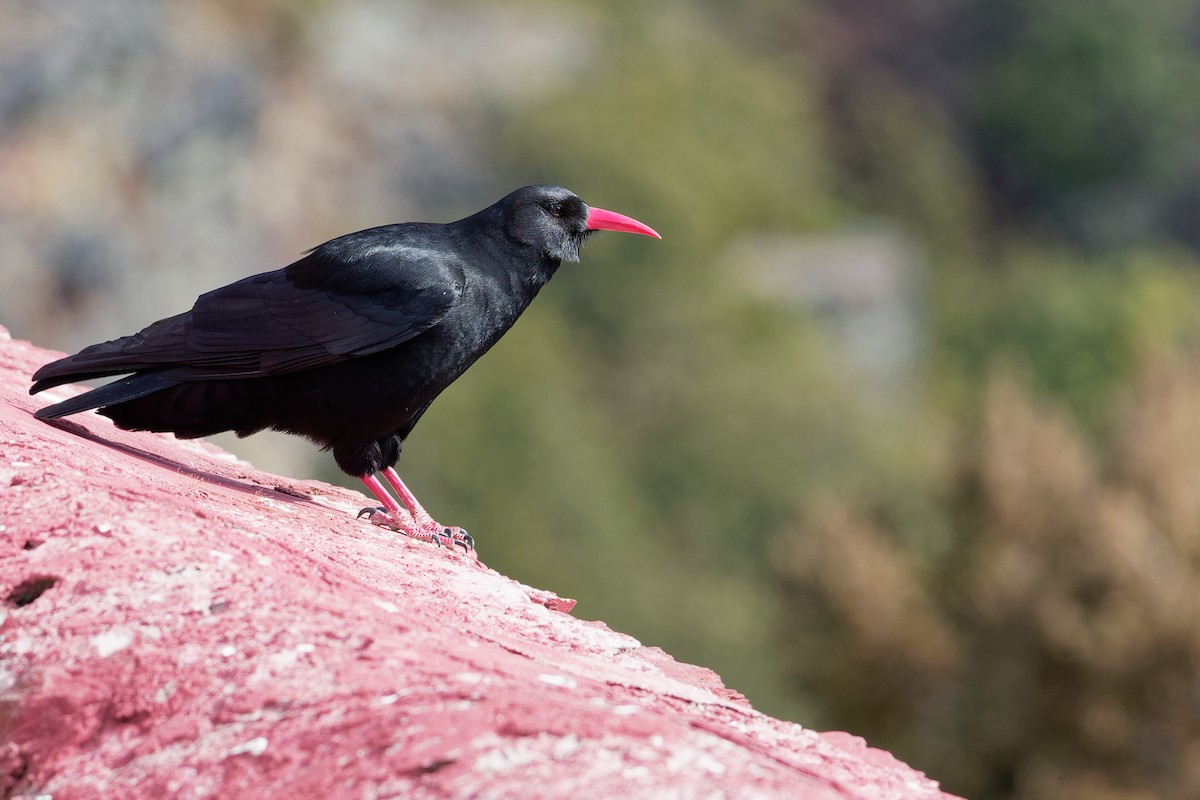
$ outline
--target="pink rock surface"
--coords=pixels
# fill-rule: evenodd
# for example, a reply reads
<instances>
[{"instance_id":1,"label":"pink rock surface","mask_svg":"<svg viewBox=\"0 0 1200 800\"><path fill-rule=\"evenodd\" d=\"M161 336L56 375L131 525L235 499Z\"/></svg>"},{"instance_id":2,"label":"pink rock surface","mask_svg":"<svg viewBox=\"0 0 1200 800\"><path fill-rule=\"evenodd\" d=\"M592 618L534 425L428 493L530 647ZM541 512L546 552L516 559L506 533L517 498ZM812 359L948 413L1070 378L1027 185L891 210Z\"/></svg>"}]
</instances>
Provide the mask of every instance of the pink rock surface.
<instances>
[{"instance_id":1,"label":"pink rock surface","mask_svg":"<svg viewBox=\"0 0 1200 800\"><path fill-rule=\"evenodd\" d=\"M685 664L601 624L570 617L571 601L519 584L466 557L354 520L368 498L346 489L262 473L207 444L120 430L93 413L51 426L30 416L54 391L35 399L25 394L31 371L57 354L9 338L0 327L0 597L0 795L69 798L251 797L424 798L463 797L679 797L944 798L936 783L852 735L818 733L759 714L708 670Z\"/></svg>"}]
</instances>

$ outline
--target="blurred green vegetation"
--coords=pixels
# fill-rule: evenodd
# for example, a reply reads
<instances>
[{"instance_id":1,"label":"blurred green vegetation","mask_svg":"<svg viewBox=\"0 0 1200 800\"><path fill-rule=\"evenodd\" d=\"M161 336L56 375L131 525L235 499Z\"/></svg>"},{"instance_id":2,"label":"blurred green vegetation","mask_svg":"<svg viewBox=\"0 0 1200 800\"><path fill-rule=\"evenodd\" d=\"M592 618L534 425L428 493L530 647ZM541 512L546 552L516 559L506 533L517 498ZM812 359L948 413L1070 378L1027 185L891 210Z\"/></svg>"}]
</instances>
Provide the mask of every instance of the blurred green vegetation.
<instances>
[{"instance_id":1,"label":"blurred green vegetation","mask_svg":"<svg viewBox=\"0 0 1200 800\"><path fill-rule=\"evenodd\" d=\"M1112 681L1094 679L1094 655L1064 664L1060 640L1088 632L1038 634L1050 588L1012 597L1002 625L988 593L1004 538L1036 539L1026 558L1054 558L1048 583L1110 586L1119 563L1087 558L1121 527L1068 507L1128 491L1103 477L1120 469L1131 418L1156 401L1146 365L1187 372L1200 294L1195 223L1200 2L1072 2L864 3L642 7L589 12L602 41L585 81L518 113L500 114L494 154L516 181L545 179L576 187L592 202L638 216L664 233L661 244L611 237L589 243L582 266L567 265L528 318L430 411L407 456L429 474L431 504L483 535L483 557L505 572L581 599L578 615L598 618L717 671L764 710L862 734L973 797L1185 797L1198 790L1184 754L1200 744L1193 725L1131 727L1134 716L1160 713L1154 687L1124 674L1121 701L1102 697ZM820 238L877 215L899 222L924 259L923 348L913 371L918 403L859 381L811 308L749 290L751 266L729 261L737 237L785 232ZM1012 457L1030 476L1010 502L1041 510L1026 519L1004 518L985 475L1009 436L1043 436L1050 440ZM1089 491L1054 495L1056 463L1075 454L1096 467ZM1092 712L1121 729L1119 752L1086 743ZM1169 728L1175 738L1159 758L1144 753ZM1075 683L1068 709L1055 706L1065 674ZM1135 611L1156 631L1153 603ZM1006 406L1028 410L1013 422Z\"/></svg>"}]
</instances>

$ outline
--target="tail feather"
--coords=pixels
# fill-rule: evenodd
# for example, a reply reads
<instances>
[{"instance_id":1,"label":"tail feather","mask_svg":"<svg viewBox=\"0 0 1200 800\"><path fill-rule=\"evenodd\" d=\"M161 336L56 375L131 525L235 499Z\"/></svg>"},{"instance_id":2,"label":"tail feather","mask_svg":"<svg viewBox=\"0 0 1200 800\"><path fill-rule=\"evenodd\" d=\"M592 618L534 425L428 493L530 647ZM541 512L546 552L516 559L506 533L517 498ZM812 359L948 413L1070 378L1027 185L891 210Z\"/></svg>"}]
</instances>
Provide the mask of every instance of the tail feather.
<instances>
[{"instance_id":1,"label":"tail feather","mask_svg":"<svg viewBox=\"0 0 1200 800\"><path fill-rule=\"evenodd\" d=\"M43 408L34 413L37 419L53 419L89 410L137 399L174 385L174 381L164 380L158 371L138 373L61 402Z\"/></svg>"},{"instance_id":2,"label":"tail feather","mask_svg":"<svg viewBox=\"0 0 1200 800\"><path fill-rule=\"evenodd\" d=\"M32 394L66 383L165 367L181 360L187 353L186 337L191 311L156 322L136 334L90 346L75 354L44 365L33 374Z\"/></svg>"},{"instance_id":3,"label":"tail feather","mask_svg":"<svg viewBox=\"0 0 1200 800\"><path fill-rule=\"evenodd\" d=\"M40 369L35 375L35 381L29 390L29 394L37 394L43 391L68 383L75 383L100 378L109 377L121 373L133 371L133 369L81 371L71 365L64 365L60 374L47 377ZM63 359L59 362L53 362L46 367L53 367L69 359Z\"/></svg>"}]
</instances>

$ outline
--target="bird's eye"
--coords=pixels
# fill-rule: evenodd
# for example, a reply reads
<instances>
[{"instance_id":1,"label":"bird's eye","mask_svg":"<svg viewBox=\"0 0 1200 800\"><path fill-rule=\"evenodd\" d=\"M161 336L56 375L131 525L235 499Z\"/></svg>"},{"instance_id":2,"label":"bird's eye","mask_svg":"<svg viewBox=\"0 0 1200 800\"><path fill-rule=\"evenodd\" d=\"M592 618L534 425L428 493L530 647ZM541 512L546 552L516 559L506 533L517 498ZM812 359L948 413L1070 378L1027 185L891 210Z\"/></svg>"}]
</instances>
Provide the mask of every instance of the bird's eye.
<instances>
[{"instance_id":1,"label":"bird's eye","mask_svg":"<svg viewBox=\"0 0 1200 800\"><path fill-rule=\"evenodd\" d=\"M564 209L562 202L553 202L549 204L548 209L549 213L554 217L561 217Z\"/></svg>"}]
</instances>

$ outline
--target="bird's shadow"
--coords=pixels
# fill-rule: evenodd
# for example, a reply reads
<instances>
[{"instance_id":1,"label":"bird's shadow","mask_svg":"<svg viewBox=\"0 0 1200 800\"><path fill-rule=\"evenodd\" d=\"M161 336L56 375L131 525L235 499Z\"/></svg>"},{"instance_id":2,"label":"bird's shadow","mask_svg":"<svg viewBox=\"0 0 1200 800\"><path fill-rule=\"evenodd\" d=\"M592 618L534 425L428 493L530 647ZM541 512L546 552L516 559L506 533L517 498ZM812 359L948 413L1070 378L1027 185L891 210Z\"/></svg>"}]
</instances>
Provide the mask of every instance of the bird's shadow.
<instances>
[{"instance_id":1,"label":"bird's shadow","mask_svg":"<svg viewBox=\"0 0 1200 800\"><path fill-rule=\"evenodd\" d=\"M261 496L269 493L291 503L302 503L319 506L310 496L288 486L283 482L273 487L241 481L188 466L170 458L152 453L134 446L110 440L96 434L77 422L65 419L38 420L52 427L152 464L201 481L225 488L249 494Z\"/></svg>"}]
</instances>

